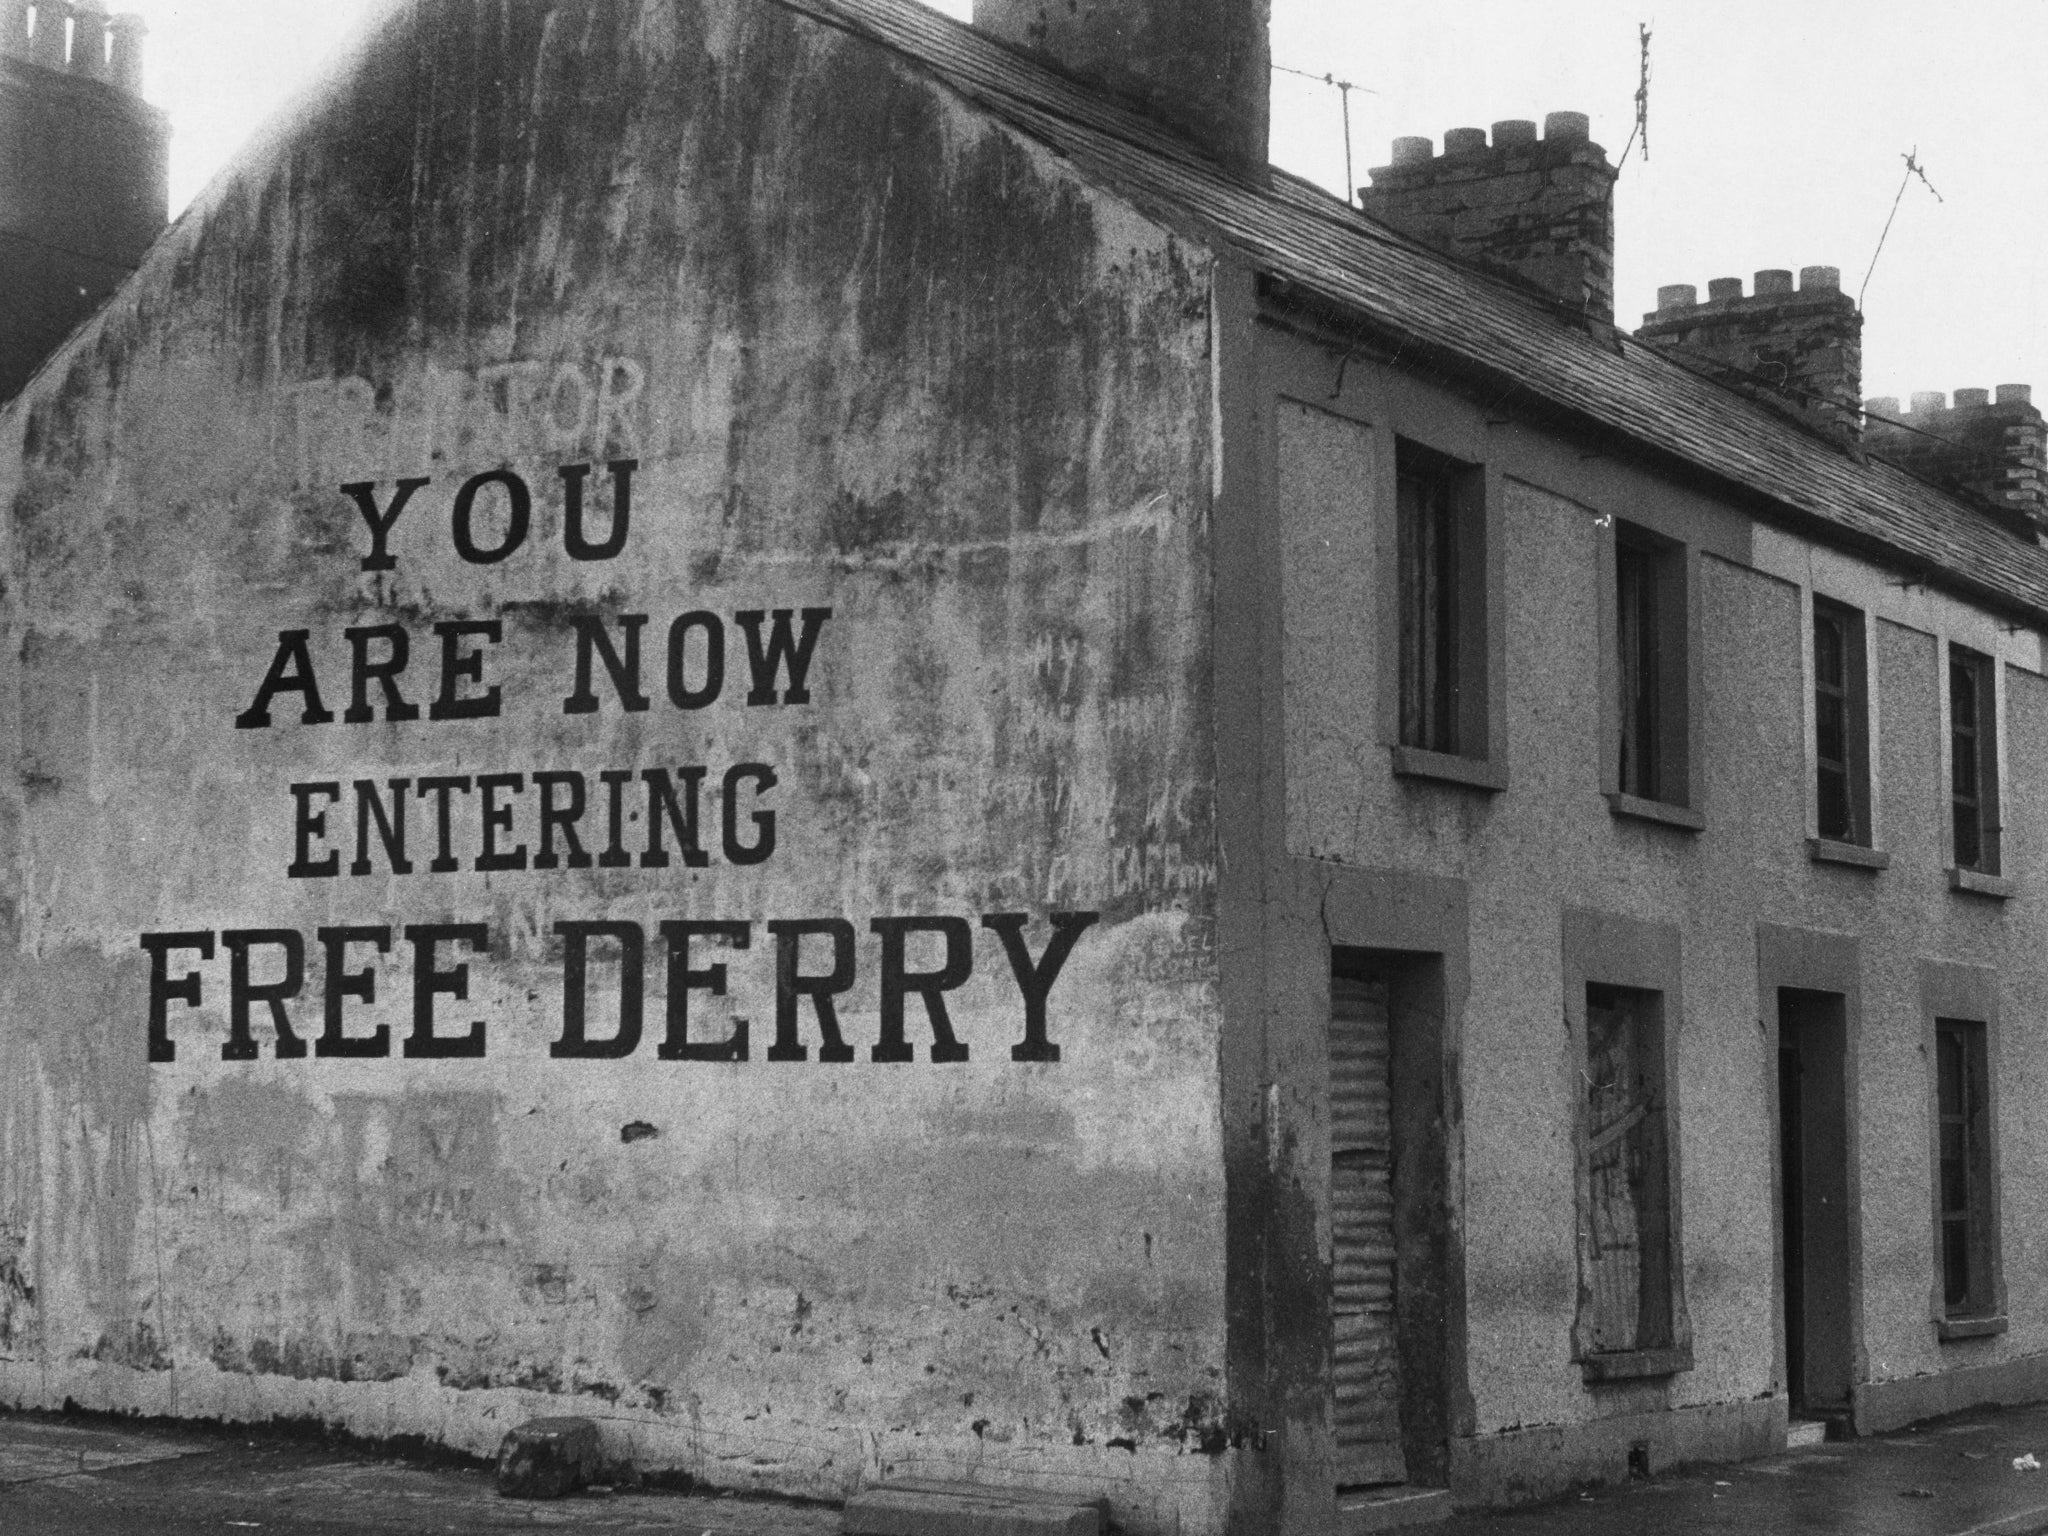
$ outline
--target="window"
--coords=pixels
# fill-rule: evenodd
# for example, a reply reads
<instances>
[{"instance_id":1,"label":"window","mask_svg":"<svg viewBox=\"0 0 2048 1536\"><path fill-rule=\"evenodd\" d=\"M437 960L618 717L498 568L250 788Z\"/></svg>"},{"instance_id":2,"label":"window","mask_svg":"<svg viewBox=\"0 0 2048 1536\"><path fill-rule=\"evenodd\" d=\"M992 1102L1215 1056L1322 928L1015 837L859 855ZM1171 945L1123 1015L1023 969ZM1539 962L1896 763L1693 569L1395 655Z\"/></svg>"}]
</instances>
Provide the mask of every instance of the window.
<instances>
[{"instance_id":1,"label":"window","mask_svg":"<svg viewBox=\"0 0 2048 1536\"><path fill-rule=\"evenodd\" d=\"M1396 547L1399 617L1398 743L1404 747L1447 756L1485 759L1489 755L1484 498L1484 471L1402 439L1396 439Z\"/></svg>"},{"instance_id":2,"label":"window","mask_svg":"<svg viewBox=\"0 0 2048 1536\"><path fill-rule=\"evenodd\" d=\"M1668 1350L1673 1344L1672 1266L1673 1254L1661 994L1638 989L1588 983L1586 990L1585 1153L1585 1281L1590 1307L1583 1340L1592 1354Z\"/></svg>"},{"instance_id":3,"label":"window","mask_svg":"<svg viewBox=\"0 0 2048 1536\"><path fill-rule=\"evenodd\" d=\"M1692 805L1689 760L1687 575L1685 547L1619 520L1615 527L1611 653L1613 682L1614 786L1622 798L1615 809L1643 813L1657 806L1686 807ZM1660 817L1696 828L1699 818Z\"/></svg>"},{"instance_id":4,"label":"window","mask_svg":"<svg viewBox=\"0 0 2048 1536\"><path fill-rule=\"evenodd\" d=\"M1995 672L1991 657L1952 644L1949 649L1949 719L1953 854L1955 868L1992 876L1999 873L2000 850L1997 764Z\"/></svg>"},{"instance_id":5,"label":"window","mask_svg":"<svg viewBox=\"0 0 2048 1536\"><path fill-rule=\"evenodd\" d=\"M1829 841L1868 846L1872 840L1870 798L1868 703L1864 617L1860 611L1816 596L1813 603L1813 666L1817 827L1819 836Z\"/></svg>"},{"instance_id":6,"label":"window","mask_svg":"<svg viewBox=\"0 0 2048 1536\"><path fill-rule=\"evenodd\" d=\"M1691 1332L1685 1301L1682 1244L1678 1082L1672 1059L1683 1032L1681 941L1677 925L1567 907L1563 914L1562 945L1565 1023L1574 1043L1576 1245L1578 1282L1570 1351L1588 1385L1666 1376L1692 1369Z\"/></svg>"},{"instance_id":7,"label":"window","mask_svg":"<svg viewBox=\"0 0 2048 1536\"><path fill-rule=\"evenodd\" d=\"M1629 522L1615 522L1612 554L1614 577L1606 595L1606 723L1609 756L1602 769L1610 803L1618 815L1632 815L1698 831L1706 822L1694 806L1690 708L1688 548Z\"/></svg>"},{"instance_id":8,"label":"window","mask_svg":"<svg viewBox=\"0 0 2048 1536\"><path fill-rule=\"evenodd\" d=\"M1659 608L1654 553L1626 542L1616 549L1620 732L1619 778L1622 792L1648 799L1660 799L1665 766L1659 747L1661 716Z\"/></svg>"},{"instance_id":9,"label":"window","mask_svg":"<svg viewBox=\"0 0 2048 1536\"><path fill-rule=\"evenodd\" d=\"M1985 1023L1938 1017L1935 1029L1937 1064L1937 1212L1941 1292L1945 1314L1952 1318L1982 1317L1997 1311L1988 1071Z\"/></svg>"}]
</instances>

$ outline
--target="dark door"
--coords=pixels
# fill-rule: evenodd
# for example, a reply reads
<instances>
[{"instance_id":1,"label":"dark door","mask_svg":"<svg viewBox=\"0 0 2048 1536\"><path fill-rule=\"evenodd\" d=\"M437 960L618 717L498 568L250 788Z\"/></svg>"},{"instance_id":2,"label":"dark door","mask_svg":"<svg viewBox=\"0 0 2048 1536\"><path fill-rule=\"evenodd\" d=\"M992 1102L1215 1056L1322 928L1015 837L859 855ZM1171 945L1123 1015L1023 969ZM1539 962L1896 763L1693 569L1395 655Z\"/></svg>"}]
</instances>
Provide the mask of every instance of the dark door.
<instances>
[{"instance_id":1,"label":"dark door","mask_svg":"<svg viewBox=\"0 0 2048 1536\"><path fill-rule=\"evenodd\" d=\"M1789 989L1779 991L1779 1152L1782 1249L1781 1274L1787 1391L1794 1414L1815 1415L1847 1410L1853 1377L1851 1186L1848 1155L1846 1013L1842 994Z\"/></svg>"}]
</instances>

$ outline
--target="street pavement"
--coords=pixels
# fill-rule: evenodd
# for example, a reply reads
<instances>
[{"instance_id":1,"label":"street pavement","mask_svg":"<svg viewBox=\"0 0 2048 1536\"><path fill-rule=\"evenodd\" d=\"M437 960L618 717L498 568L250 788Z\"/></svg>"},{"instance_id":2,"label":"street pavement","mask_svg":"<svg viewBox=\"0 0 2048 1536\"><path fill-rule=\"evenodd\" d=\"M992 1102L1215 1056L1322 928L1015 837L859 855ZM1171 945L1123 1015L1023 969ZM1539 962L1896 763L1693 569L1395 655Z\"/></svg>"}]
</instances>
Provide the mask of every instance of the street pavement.
<instances>
[{"instance_id":1,"label":"street pavement","mask_svg":"<svg viewBox=\"0 0 2048 1536\"><path fill-rule=\"evenodd\" d=\"M381 1455L372 1449L268 1430L142 1425L101 1417L75 1419L0 1413L0 1532L7 1536L229 1536L261 1531L266 1536L362 1536L366 1533L460 1533L465 1536L545 1530L573 1533L660 1533L664 1536L826 1536L839 1530L838 1509L820 1504L623 1490L591 1491L551 1502L499 1498L488 1468L447 1459L426 1463Z\"/></svg>"},{"instance_id":2,"label":"street pavement","mask_svg":"<svg viewBox=\"0 0 2048 1536\"><path fill-rule=\"evenodd\" d=\"M448 1459L414 1461L343 1442L288 1432L0 1413L0 1532L8 1536L230 1536L253 1530L272 1536L360 1536L364 1533L658 1532L665 1536L825 1536L838 1530L837 1509L819 1504L618 1489L541 1502L500 1499L487 1468ZM1435 1530L1446 1536L1775 1536L1779 1533L1842 1533L1846 1536L2048 1536L2048 1470L2016 1470L2013 1459L2031 1455L2048 1467L2048 1405L1962 1416L1881 1437L1823 1444L1735 1467L1683 1468L1521 1511L1459 1514Z\"/></svg>"},{"instance_id":3,"label":"street pavement","mask_svg":"<svg viewBox=\"0 0 2048 1536\"><path fill-rule=\"evenodd\" d=\"M1681 1468L1638 1482L1593 1490L1542 1506L1497 1514L1461 1514L1437 1529L1445 1536L1663 1536L1776 1536L1780 1533L1840 1533L1844 1536L2031 1536L2048 1532L2048 1405L1967 1414L1875 1438L1830 1442L1735 1466ZM2045 1470L2015 1470L2014 1459L2032 1455Z\"/></svg>"}]
</instances>

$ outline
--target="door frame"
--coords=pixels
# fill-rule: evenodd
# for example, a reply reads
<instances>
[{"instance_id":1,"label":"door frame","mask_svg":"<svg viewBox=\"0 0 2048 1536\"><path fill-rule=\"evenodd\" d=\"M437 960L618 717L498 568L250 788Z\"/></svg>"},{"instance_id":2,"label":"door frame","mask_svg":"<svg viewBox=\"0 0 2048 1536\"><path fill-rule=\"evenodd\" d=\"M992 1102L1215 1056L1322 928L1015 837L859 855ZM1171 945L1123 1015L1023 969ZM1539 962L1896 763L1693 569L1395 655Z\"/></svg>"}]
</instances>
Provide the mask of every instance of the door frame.
<instances>
[{"instance_id":1,"label":"door frame","mask_svg":"<svg viewBox=\"0 0 2048 1536\"><path fill-rule=\"evenodd\" d=\"M1847 1312L1848 1395L1852 1416L1859 1389L1869 1377L1864 1321L1864 1292L1860 1160L1859 1061L1862 1014L1860 940L1852 935L1760 923L1757 929L1758 979L1758 1018L1762 1040L1759 1085L1768 1109L1771 1213L1772 1381L1778 1391L1789 1389L1784 1283L1785 1241L1781 1140L1780 1051L1784 1046L1779 1018L1780 989L1837 995L1841 1001L1843 1036L1841 1053L1844 1174L1846 1196L1843 1293Z\"/></svg>"},{"instance_id":2,"label":"door frame","mask_svg":"<svg viewBox=\"0 0 2048 1536\"><path fill-rule=\"evenodd\" d=\"M1393 1328L1399 1368L1399 1439L1409 1486L1449 1486L1452 1407L1449 1379L1450 1255L1456 1229L1448 1183L1446 1143L1450 1130L1450 1106L1445 1077L1445 956L1440 952L1331 945L1331 982L1340 974L1384 981L1387 991L1389 1188L1395 1256Z\"/></svg>"},{"instance_id":3,"label":"door frame","mask_svg":"<svg viewBox=\"0 0 2048 1536\"><path fill-rule=\"evenodd\" d=\"M1410 1449L1403 1429L1411 1485L1447 1486L1458 1442L1472 1434L1475 1414L1467 1373L1461 1058L1464 1015L1470 987L1467 890L1462 880L1293 859L1304 884L1312 884L1318 918L1315 928L1303 933L1296 996L1308 1004L1303 1021L1314 1024L1316 1044L1312 1080L1321 1099L1328 1094L1327 1037L1330 976L1341 955L1395 967L1400 973L1392 1003L1397 1016L1405 1007L1401 994L1415 988L1433 1024L1420 1052L1404 1058L1398 1034L1392 1044L1395 1080L1431 1079L1441 1136L1427 1151L1439 1183L1444 1216L1433 1262L1443 1305L1430 1350L1436 1400L1429 1433L1443 1438L1438 1460ZM1313 1328L1316 1355L1327 1373L1329 1324L1327 1302ZM1418 1345L1417 1334L1400 1324L1397 1301L1397 1331L1402 1333L1404 1361ZM1396 1160L1401 1157L1401 1120L1415 1108L1395 1106ZM1396 1234L1401 1228L1401 1196L1397 1195ZM1327 1165L1326 1137L1319 1158Z\"/></svg>"},{"instance_id":4,"label":"door frame","mask_svg":"<svg viewBox=\"0 0 2048 1536\"><path fill-rule=\"evenodd\" d=\"M1790 1411L1808 1417L1849 1412L1856 1376L1851 1320L1849 1222L1856 1204L1847 1182L1848 1159L1846 998L1838 991L1780 987L1777 993L1779 1087L1777 1140L1780 1322L1785 1340L1783 1379ZM1828 1309L1814 1306L1825 1287L1825 1299L1838 1303L1839 1323L1828 1329L1809 1326ZM1839 1376L1840 1396L1815 1399L1815 1375ZM1796 1066L1787 1103L1787 1057ZM1832 1368L1817 1372L1808 1368L1818 1361ZM1801 1161L1796 1171L1789 1163L1795 1152ZM1827 1209L1830 1190L1836 1197L1833 1210Z\"/></svg>"}]
</instances>

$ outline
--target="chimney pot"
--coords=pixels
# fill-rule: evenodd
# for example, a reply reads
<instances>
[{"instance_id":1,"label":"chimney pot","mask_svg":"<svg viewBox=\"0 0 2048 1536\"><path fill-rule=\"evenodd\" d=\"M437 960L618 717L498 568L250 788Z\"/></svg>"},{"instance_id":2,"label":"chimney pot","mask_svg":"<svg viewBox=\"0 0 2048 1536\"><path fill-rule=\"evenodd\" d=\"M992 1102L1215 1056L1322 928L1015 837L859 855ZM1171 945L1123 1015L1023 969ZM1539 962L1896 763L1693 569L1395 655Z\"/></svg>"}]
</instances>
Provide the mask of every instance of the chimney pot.
<instances>
[{"instance_id":1,"label":"chimney pot","mask_svg":"<svg viewBox=\"0 0 2048 1536\"><path fill-rule=\"evenodd\" d=\"M70 54L71 72L95 79L106 79L109 74L107 43L108 16L105 0L73 0L72 11L74 22Z\"/></svg>"},{"instance_id":2,"label":"chimney pot","mask_svg":"<svg viewBox=\"0 0 2048 1536\"><path fill-rule=\"evenodd\" d=\"M1983 389L1957 389L1952 396L1955 409L1987 407L1990 402L1990 391Z\"/></svg>"},{"instance_id":3,"label":"chimney pot","mask_svg":"<svg viewBox=\"0 0 2048 1536\"><path fill-rule=\"evenodd\" d=\"M37 0L35 7L35 27L32 40L31 55L33 62L47 68L63 71L67 64L65 27L66 7L54 0Z\"/></svg>"},{"instance_id":4,"label":"chimney pot","mask_svg":"<svg viewBox=\"0 0 2048 1536\"><path fill-rule=\"evenodd\" d=\"M1831 266L1808 266L1800 269L1799 284L1801 291L1840 291L1840 270Z\"/></svg>"},{"instance_id":5,"label":"chimney pot","mask_svg":"<svg viewBox=\"0 0 2048 1536\"><path fill-rule=\"evenodd\" d=\"M1446 156L1469 156L1484 153L1488 147L1486 131L1472 126L1449 129L1444 136L1444 152Z\"/></svg>"},{"instance_id":6,"label":"chimney pot","mask_svg":"<svg viewBox=\"0 0 2048 1536\"><path fill-rule=\"evenodd\" d=\"M1537 124L1532 120L1505 120L1495 122L1492 126L1492 144L1495 149L1533 145L1537 142Z\"/></svg>"},{"instance_id":7,"label":"chimney pot","mask_svg":"<svg viewBox=\"0 0 2048 1536\"><path fill-rule=\"evenodd\" d=\"M1996 403L2001 404L2029 404L2031 400L2031 387L2025 384L2001 384L1996 387Z\"/></svg>"},{"instance_id":8,"label":"chimney pot","mask_svg":"<svg viewBox=\"0 0 2048 1536\"><path fill-rule=\"evenodd\" d=\"M148 29L142 16L123 12L113 17L107 25L112 42L108 76L114 84L127 91L139 95L142 89L143 41Z\"/></svg>"},{"instance_id":9,"label":"chimney pot","mask_svg":"<svg viewBox=\"0 0 2048 1536\"><path fill-rule=\"evenodd\" d=\"M1760 297L1770 295L1786 295L1794 292L1793 274L1787 269L1765 269L1754 273L1754 293Z\"/></svg>"},{"instance_id":10,"label":"chimney pot","mask_svg":"<svg viewBox=\"0 0 2048 1536\"><path fill-rule=\"evenodd\" d=\"M1431 138L1419 136L1402 136L1392 140L1392 164L1397 167L1429 163L1434 157L1434 144Z\"/></svg>"},{"instance_id":11,"label":"chimney pot","mask_svg":"<svg viewBox=\"0 0 2048 1536\"><path fill-rule=\"evenodd\" d=\"M1660 314L1692 307L1697 304L1697 288L1691 284L1662 285L1657 291L1657 309Z\"/></svg>"},{"instance_id":12,"label":"chimney pot","mask_svg":"<svg viewBox=\"0 0 2048 1536\"><path fill-rule=\"evenodd\" d=\"M1571 111L1560 111L1547 114L1544 120L1544 137L1546 141L1564 143L1590 141L1590 118L1588 114Z\"/></svg>"},{"instance_id":13,"label":"chimney pot","mask_svg":"<svg viewBox=\"0 0 2048 1536\"><path fill-rule=\"evenodd\" d=\"M1743 283L1739 277L1713 278L1709 283L1709 302L1718 302L1743 298Z\"/></svg>"},{"instance_id":14,"label":"chimney pot","mask_svg":"<svg viewBox=\"0 0 2048 1536\"><path fill-rule=\"evenodd\" d=\"M1900 413L1900 402L1898 397L1872 397L1864 402L1865 415L1887 418L1896 418Z\"/></svg>"},{"instance_id":15,"label":"chimney pot","mask_svg":"<svg viewBox=\"0 0 2048 1536\"><path fill-rule=\"evenodd\" d=\"M1918 391L1911 395L1911 413L1916 414L1941 412L1947 408L1947 398L1945 392Z\"/></svg>"}]
</instances>

